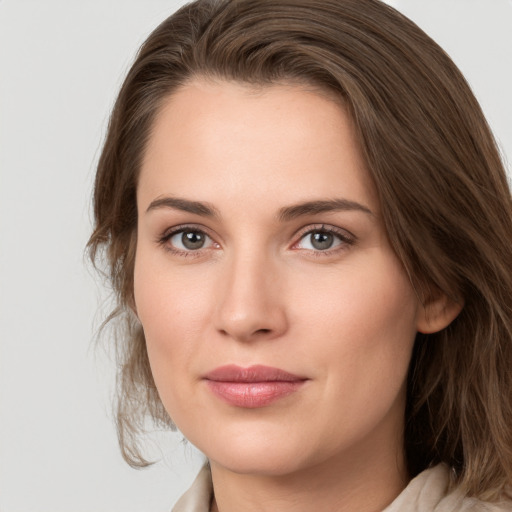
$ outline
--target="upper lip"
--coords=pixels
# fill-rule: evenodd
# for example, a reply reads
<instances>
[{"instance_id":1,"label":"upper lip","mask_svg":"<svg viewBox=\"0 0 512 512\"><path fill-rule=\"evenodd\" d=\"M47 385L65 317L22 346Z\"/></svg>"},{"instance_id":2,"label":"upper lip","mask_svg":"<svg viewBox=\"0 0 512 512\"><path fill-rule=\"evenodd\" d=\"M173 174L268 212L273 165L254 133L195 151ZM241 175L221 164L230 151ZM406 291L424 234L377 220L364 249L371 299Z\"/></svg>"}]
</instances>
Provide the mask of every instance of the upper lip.
<instances>
[{"instance_id":1,"label":"upper lip","mask_svg":"<svg viewBox=\"0 0 512 512\"><path fill-rule=\"evenodd\" d=\"M219 367L207 373L204 377L207 380L222 382L240 382L244 383L281 381L290 382L308 380L304 377L300 376L285 371L281 369L262 365L254 365L247 367L243 367L232 364Z\"/></svg>"}]
</instances>

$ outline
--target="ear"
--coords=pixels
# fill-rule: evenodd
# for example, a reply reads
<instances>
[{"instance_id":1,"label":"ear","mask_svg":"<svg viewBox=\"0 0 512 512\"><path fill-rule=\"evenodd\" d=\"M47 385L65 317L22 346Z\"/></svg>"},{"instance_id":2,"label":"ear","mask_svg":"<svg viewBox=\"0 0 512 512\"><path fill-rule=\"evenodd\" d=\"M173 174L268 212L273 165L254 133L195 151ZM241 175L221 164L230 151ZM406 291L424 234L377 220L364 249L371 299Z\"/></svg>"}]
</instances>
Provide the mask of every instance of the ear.
<instances>
[{"instance_id":1,"label":"ear","mask_svg":"<svg viewBox=\"0 0 512 512\"><path fill-rule=\"evenodd\" d=\"M463 303L455 301L449 298L444 293L440 292L425 305L420 305L417 320L417 331L424 334L431 334L440 331L448 326L459 314L463 307Z\"/></svg>"}]
</instances>

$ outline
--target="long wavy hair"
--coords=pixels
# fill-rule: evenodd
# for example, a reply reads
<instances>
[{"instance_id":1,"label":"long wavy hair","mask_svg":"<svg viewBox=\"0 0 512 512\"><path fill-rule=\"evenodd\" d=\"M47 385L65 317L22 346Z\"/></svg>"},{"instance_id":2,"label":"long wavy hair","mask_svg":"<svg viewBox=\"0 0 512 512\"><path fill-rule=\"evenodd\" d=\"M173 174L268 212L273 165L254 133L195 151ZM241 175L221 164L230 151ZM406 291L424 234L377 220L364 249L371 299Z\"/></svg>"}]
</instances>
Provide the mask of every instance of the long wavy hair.
<instances>
[{"instance_id":1,"label":"long wavy hair","mask_svg":"<svg viewBox=\"0 0 512 512\"><path fill-rule=\"evenodd\" d=\"M292 81L318 87L335 95L346 105L354 124L361 151L378 192L387 235L423 305L439 293L465 305L455 322L439 333L417 336L408 378L404 448L410 476L440 461L452 467L453 482L467 494L489 500L498 499L512 482L512 218L511 193L497 147L480 107L462 75L442 49L409 19L377 0L198 0L181 8L155 29L142 46L118 94L97 169L94 193L95 225L88 246L93 263L107 272L118 304L106 321L117 324L119 374L117 404L117 427L123 455L132 466L147 465L138 441L148 418L172 428L172 422L162 406L150 370L143 330L129 308L133 301L133 277L137 230L136 189L141 162L155 116L163 102L178 88L198 76L261 85Z\"/></svg>"}]
</instances>

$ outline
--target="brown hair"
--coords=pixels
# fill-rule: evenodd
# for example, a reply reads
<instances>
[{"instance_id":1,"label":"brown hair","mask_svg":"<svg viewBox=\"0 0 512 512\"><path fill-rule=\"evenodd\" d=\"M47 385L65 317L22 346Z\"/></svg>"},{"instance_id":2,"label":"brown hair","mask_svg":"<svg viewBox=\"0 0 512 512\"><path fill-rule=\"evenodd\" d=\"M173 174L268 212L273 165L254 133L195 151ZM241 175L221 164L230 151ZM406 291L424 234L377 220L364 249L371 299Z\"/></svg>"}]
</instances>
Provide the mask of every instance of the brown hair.
<instances>
[{"instance_id":1,"label":"brown hair","mask_svg":"<svg viewBox=\"0 0 512 512\"><path fill-rule=\"evenodd\" d=\"M405 431L405 452L411 477L435 463L444 462L453 468L454 481L467 494L493 500L506 490L512 479L512 220L511 196L497 147L479 106L461 74L441 48L407 18L377 0L199 0L185 6L162 23L143 44L116 100L97 171L94 194L95 228L89 242L90 255L95 263L105 257L118 306L109 318L124 321L120 343L120 371L117 424L123 454L130 465L147 465L136 442L146 417L173 426L158 397L150 370L142 328L131 313L136 237L136 191L139 168L155 116L161 104L176 88L199 76L265 85L281 81L294 81L319 87L337 95L349 108L368 169L375 182L389 239L424 304L439 292L465 305L457 319L447 329L435 334L417 336L409 373Z\"/></svg>"}]
</instances>

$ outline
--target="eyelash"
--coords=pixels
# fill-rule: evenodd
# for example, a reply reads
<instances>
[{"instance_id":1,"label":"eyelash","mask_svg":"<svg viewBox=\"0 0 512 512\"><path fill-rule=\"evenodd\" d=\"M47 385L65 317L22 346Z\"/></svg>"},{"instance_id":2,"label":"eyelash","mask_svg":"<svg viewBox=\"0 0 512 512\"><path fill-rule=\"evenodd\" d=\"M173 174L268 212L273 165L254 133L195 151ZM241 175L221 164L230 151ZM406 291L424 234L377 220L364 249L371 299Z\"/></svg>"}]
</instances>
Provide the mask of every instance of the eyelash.
<instances>
[{"instance_id":1,"label":"eyelash","mask_svg":"<svg viewBox=\"0 0 512 512\"><path fill-rule=\"evenodd\" d=\"M324 250L304 249L316 257L321 257L330 256L334 253L345 250L352 246L357 242L357 238L351 233L345 230L321 224L306 227L297 233L298 240L292 244L292 249L296 246L306 237L315 233L320 233L333 235L341 242L333 248L329 248ZM202 248L195 250L181 250L174 247L168 243L171 238L178 234L188 232L200 234L211 240L213 244L218 245L208 233L202 228L192 225L181 225L173 228L165 233L157 239L157 243L163 247L166 251L179 256L188 257L199 257L202 252Z\"/></svg>"},{"instance_id":2,"label":"eyelash","mask_svg":"<svg viewBox=\"0 0 512 512\"><path fill-rule=\"evenodd\" d=\"M317 225L309 226L297 234L298 240L294 243L292 247L296 246L306 237L315 233L319 233L333 235L341 242L333 248L331 248L324 250L308 250L310 254L314 255L316 257L324 257L331 256L338 252L346 250L357 242L357 238L351 233L343 229L337 228L333 226L327 226L323 224L319 224Z\"/></svg>"},{"instance_id":3,"label":"eyelash","mask_svg":"<svg viewBox=\"0 0 512 512\"><path fill-rule=\"evenodd\" d=\"M213 241L212 237L202 228L192 225L179 225L181 226L176 226L170 230L166 231L162 236L157 239L157 243L163 247L164 249L172 254L184 257L196 257L200 256L202 252L201 249L195 250L181 250L174 247L168 243L171 238L177 234L189 232L194 233L201 234Z\"/></svg>"}]
</instances>

